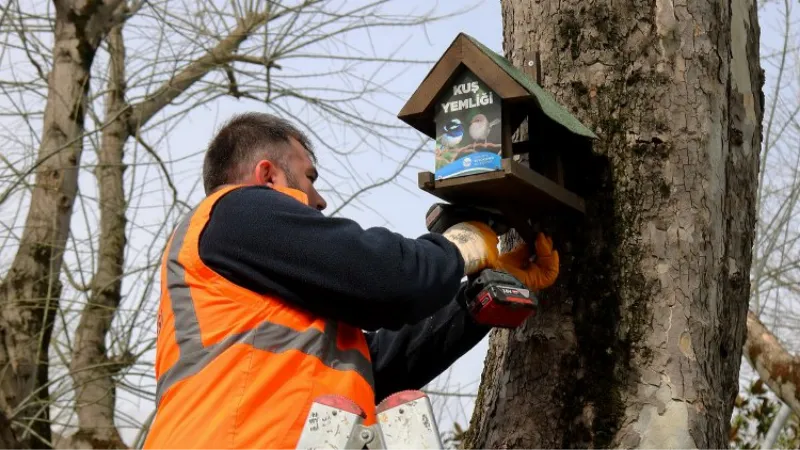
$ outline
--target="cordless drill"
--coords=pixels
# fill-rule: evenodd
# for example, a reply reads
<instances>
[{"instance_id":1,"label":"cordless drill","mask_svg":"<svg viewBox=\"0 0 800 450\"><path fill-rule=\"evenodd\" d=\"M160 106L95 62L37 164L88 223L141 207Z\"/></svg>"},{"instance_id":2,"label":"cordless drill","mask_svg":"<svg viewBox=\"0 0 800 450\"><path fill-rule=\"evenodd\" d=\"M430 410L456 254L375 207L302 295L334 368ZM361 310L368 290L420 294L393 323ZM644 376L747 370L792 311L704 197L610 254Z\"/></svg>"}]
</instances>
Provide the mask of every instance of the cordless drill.
<instances>
[{"instance_id":1,"label":"cordless drill","mask_svg":"<svg viewBox=\"0 0 800 450\"><path fill-rule=\"evenodd\" d=\"M499 328L515 328L522 324L528 317L535 315L538 305L538 299L524 284L508 273L491 269L485 269L476 275L468 277L468 285L464 292L469 312L478 323ZM464 205L436 203L426 213L426 227L430 232L442 233L455 224L471 221L478 221L488 224L499 236L508 231L509 226L503 215L487 209Z\"/></svg>"}]
</instances>

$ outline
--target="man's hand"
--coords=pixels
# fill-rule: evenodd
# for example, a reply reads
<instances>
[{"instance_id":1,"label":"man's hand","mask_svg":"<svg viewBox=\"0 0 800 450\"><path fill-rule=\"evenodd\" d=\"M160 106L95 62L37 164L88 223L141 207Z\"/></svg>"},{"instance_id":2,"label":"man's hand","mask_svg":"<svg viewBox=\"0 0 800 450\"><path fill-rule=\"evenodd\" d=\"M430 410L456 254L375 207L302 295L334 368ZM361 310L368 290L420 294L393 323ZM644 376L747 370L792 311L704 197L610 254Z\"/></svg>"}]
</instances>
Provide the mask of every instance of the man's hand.
<instances>
[{"instance_id":1,"label":"man's hand","mask_svg":"<svg viewBox=\"0 0 800 450\"><path fill-rule=\"evenodd\" d=\"M553 250L552 239L539 232L535 243L536 251L536 259L534 263L530 263L530 255L527 243L520 244L512 250L499 256L495 268L509 273L533 290L540 290L551 286L555 281L559 273L559 256L557 251Z\"/></svg>"},{"instance_id":2,"label":"man's hand","mask_svg":"<svg viewBox=\"0 0 800 450\"><path fill-rule=\"evenodd\" d=\"M443 234L443 236L457 246L465 262L465 275L471 275L480 271L486 268L494 268L498 263L499 252L497 248L498 240L497 234L487 224L477 221L470 221L456 224L447 229Z\"/></svg>"}]
</instances>

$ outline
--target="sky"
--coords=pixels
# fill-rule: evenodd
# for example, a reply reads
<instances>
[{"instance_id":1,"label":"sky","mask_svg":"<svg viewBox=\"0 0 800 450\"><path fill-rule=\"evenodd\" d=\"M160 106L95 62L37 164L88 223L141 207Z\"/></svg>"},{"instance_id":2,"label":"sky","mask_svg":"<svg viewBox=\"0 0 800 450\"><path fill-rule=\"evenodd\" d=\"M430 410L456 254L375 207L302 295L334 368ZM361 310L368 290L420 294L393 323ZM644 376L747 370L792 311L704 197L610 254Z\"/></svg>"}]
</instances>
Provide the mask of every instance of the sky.
<instances>
[{"instance_id":1,"label":"sky","mask_svg":"<svg viewBox=\"0 0 800 450\"><path fill-rule=\"evenodd\" d=\"M354 38L346 42L351 51L370 53L375 49L395 49L399 42L405 43L395 57L436 61L459 32L466 32L497 52L503 55L500 1L475 1L475 8L455 18L447 19L421 29L386 29L367 38ZM417 189L416 169L409 169L395 182L371 191L360 197L360 201L342 210L339 215L353 219L364 227L383 226L411 238L425 233L424 218L426 210L437 199ZM350 168L361 177L378 179L391 173L395 166L388 158L396 154L399 159L406 153L390 143L371 142L359 144L346 129L325 130L325 124L314 123L311 127L319 126L320 136L326 143L312 137L313 144L320 149L320 168L323 180L351 191L358 187L339 179L341 166L325 147L329 145L354 148L362 154L349 160ZM431 389L461 392L468 395L461 397L433 397L440 429L450 430L454 421L466 426L471 416L474 395L477 391L488 343L486 339L462 357L449 371L430 384ZM171 132L161 148L175 160L203 149L218 126L233 114L259 109L256 104L226 98L193 111ZM368 119L380 109L396 115L407 98L424 78L433 64L411 64L400 69L396 66L381 73L387 89L397 95L381 97L373 112L367 104L358 112ZM201 159L196 156L171 167L179 175L175 180L180 192L191 192L190 200L199 200L202 194L197 187ZM771 13L762 16L762 46L775 48L776 26L780 25L780 18ZM402 2L391 2L388 8L395 12L421 10L435 7L432 2L424 0L406 0ZM147 402L137 401L133 403L120 402L120 407L136 417L144 417L153 409ZM324 60L306 61L295 70L312 72L323 69L332 63ZM427 153L414 159L415 166L422 170L433 171L433 154ZM440 11L452 11L453 2L443 2L438 5ZM421 134L409 129L403 135L408 139L421 138ZM131 439L134 432L125 430L126 438ZM771 65L765 63L769 82ZM383 150L384 154L374 151L378 146ZM328 200L335 207L335 197ZM432 149L432 142L427 142L427 148ZM397 119L396 125L405 125Z\"/></svg>"},{"instance_id":2,"label":"sky","mask_svg":"<svg viewBox=\"0 0 800 450\"><path fill-rule=\"evenodd\" d=\"M431 11L435 14L463 13L420 27L388 27L372 33L353 31L342 42L319 44L313 51L330 55L379 55L390 58L428 61L424 64L369 64L355 68L358 76L371 77L385 92L370 97L371 102L359 102L355 116L366 123L377 116L399 130L388 139L366 139L340 123L329 123L298 107L296 111L319 154L320 186L352 193L373 181L390 176L409 151L401 147L424 142L425 150L398 179L362 195L337 214L357 221L363 227L382 226L410 238L426 233L424 222L426 211L437 199L417 188L417 171L433 171L433 142L395 117L398 111L459 32L466 32L496 52L503 53L500 1L469 0L465 2L419 0L387 1L382 11L404 17ZM148 271L138 269L160 259L160 248L178 217L173 211L165 222L165 205L171 204L169 189L161 177L158 165L132 139L126 151L125 193L130 197L126 267L132 274L123 278L123 301L108 340L113 353L129 349L124 342L153 341L159 284L150 285ZM198 106L167 131L163 127L143 137L165 163L181 199L194 206L203 196L201 179L202 152L220 125L235 114L250 111L274 112L261 103L227 96ZM171 36L163 42L152 26L154 9L127 22L125 32L129 102L135 103L146 88L150 92L175 70L170 63L181 56L182 46L196 48L192 35L182 35L178 25L193 24L199 27L203 10L213 18L211 4L230 11L230 0L203 2L169 0L171 17L161 22ZM65 265L79 282L87 283L95 269L99 214L94 169L98 156L89 144L81 157L80 195L74 207ZM33 167L41 132L40 116L33 115L31 129L15 108L41 112L45 98L39 91L5 95L0 103L3 156L19 167ZM476 393L487 347L485 339L431 385L432 389ZM38 74L27 55L14 46L0 48L0 75L4 81L38 79ZM117 402L124 440L132 442L137 432L124 425L126 416L143 422L153 410L153 401L120 389ZM442 430L450 429L454 420L466 425L471 414L471 397L433 397ZM334 58L282 59L279 74L291 77L306 73L318 73L344 64ZM8 230L21 231L27 209L27 197L23 193L0 205L0 223ZM73 290L65 278L64 327L75 327L86 293ZM94 59L92 95L96 95L96 110L102 121L102 97L107 59L102 51ZM0 271L9 265L17 248L9 236L0 235ZM52 1L34 0L20 3L28 13L45 17L52 14ZM358 80L332 77L314 80L316 88L343 88ZM41 24L41 31L35 38L45 54L52 45L52 34ZM146 378L129 380L134 387L154 392L152 368ZM330 0L330 4L349 9L376 2L365 0ZM90 114L87 120L88 139L97 142L101 122L94 121ZM54 385L53 392L65 392L64 401L70 396L68 377L59 376L64 388ZM328 191L329 212L341 204L341 200ZM169 109L172 113L185 107L187 100L183 95ZM147 65L158 51L163 65L156 69ZM330 150L355 151L345 162ZM152 361L155 353L150 349L140 360ZM47 68L47 56L41 56L38 63ZM51 374L65 369L54 364ZM256 36L245 43L259 42Z\"/></svg>"},{"instance_id":3,"label":"sky","mask_svg":"<svg viewBox=\"0 0 800 450\"><path fill-rule=\"evenodd\" d=\"M383 53L404 43L395 57L429 60L430 64L393 66L377 75L393 95L381 95L375 105L361 104L360 115L367 119L382 110L384 118L396 114L439 57L459 32L466 32L496 52L503 54L500 0L475 1L475 7L459 16L421 28L389 28L372 35L353 38L346 43L350 52ZM194 109L156 147L174 173L177 189L191 205L203 197L198 183L202 161L200 153L221 123L236 113L263 109L257 103L224 98ZM424 216L429 206L438 200L417 188L416 173L420 170L433 171L433 154L426 153L414 159L415 167L408 170L395 182L370 191L361 197L359 202L343 209L339 215L353 219L364 227L384 226L407 237L415 237L425 233ZM312 137L313 144L320 149L320 168L323 186L327 183L352 191L359 187L350 181L340 180L342 167L325 147L329 145L356 149L360 154L349 159L349 168L363 178L378 179L391 173L395 166L390 157L402 158L406 152L390 142L361 142L343 126L329 127L317 121L308 126L319 129L321 139ZM156 205L165 196L163 183L138 182L135 189L142 189L144 201L136 211L137 227L129 244L129 260L145 259L149 241L145 230L163 222L163 215ZM447 372L432 383L432 389L476 393L488 344L486 339L462 358ZM433 397L441 430L449 430L454 420L466 426L472 413L472 397ZM427 10L434 7L441 12L468 6L468 2L432 2L428 0L389 1L388 10L398 13ZM768 12L760 17L762 32L762 47L775 49L782 19L776 14ZM134 398L123 392L119 400L119 409L142 420L152 411L152 402ZM320 71L335 63L324 59L303 60L300 65L288 62L285 71ZM135 180L152 180L158 168L149 167L130 169L128 176ZM93 181L90 175L81 179L81 190L91 194ZM407 141L422 138L421 134L409 128L401 132ZM768 88L776 66L768 61L765 65ZM124 428L124 438L130 443L136 432ZM83 225L76 219L74 231L80 235ZM348 5L366 3L362 0L346 0ZM332 79L322 82L335 86L340 80ZM0 212L14 214L6 204ZM333 209L338 202L333 197L328 200ZM133 289L134 282L126 281L126 289ZM93 232L91 223L85 232L87 236ZM396 118L393 125L406 126ZM426 142L427 149L433 149L433 142ZM768 9L777 3L766 2Z\"/></svg>"},{"instance_id":4,"label":"sky","mask_svg":"<svg viewBox=\"0 0 800 450\"><path fill-rule=\"evenodd\" d=\"M499 1L473 2L474 8L454 18L446 19L421 29L388 29L370 36L371 40L351 39L347 44L367 52L374 48L396 48L399 42L404 42L397 57L427 60L432 63L393 67L385 76L395 96L383 96L379 107L396 115L408 98L459 32L466 32L497 52L502 52L502 33ZM424 221L426 211L438 199L418 189L416 178L417 168L404 171L404 177L359 197L360 203L343 209L339 215L355 220L364 227L384 226L407 237L416 237L427 232ZM192 112L172 131L160 150L169 153L169 159L179 159L204 148L222 122L234 114L260 109L254 103L223 99ZM476 394L488 343L486 338L431 384L431 389ZM454 420L465 426L471 417L472 397L433 397L441 430L450 430ZM383 150L388 157L354 146L363 154L349 160L361 176L378 178L392 173L397 165L388 160L395 148L388 142ZM177 174L176 184L181 192L193 191L189 196L191 205L203 195L197 187L201 158L196 156L171 167ZM319 167L323 179L328 178L337 184L337 166L321 144L312 137L312 144L321 149ZM391 2L387 9L395 11L421 11L436 7L431 1L408 0L403 2ZM138 400L120 402L120 408L136 417L145 417L152 409L148 403ZM414 159L414 165L419 169L433 171L433 154L427 153ZM327 66L327 61L315 61L302 68L313 72ZM422 138L422 134L409 128L404 134L410 140ZM444 2L438 11L454 11L452 3ZM124 438L130 442L136 433L132 430L124 430ZM396 157L401 158L407 153L398 147ZM367 118L373 113L367 109L360 111ZM425 143L428 150L433 149L433 141ZM397 118L394 124L408 127ZM344 131L337 131L337 136L346 135ZM457 7L464 8L471 4L465 3ZM351 191L354 187L347 183Z\"/></svg>"}]
</instances>

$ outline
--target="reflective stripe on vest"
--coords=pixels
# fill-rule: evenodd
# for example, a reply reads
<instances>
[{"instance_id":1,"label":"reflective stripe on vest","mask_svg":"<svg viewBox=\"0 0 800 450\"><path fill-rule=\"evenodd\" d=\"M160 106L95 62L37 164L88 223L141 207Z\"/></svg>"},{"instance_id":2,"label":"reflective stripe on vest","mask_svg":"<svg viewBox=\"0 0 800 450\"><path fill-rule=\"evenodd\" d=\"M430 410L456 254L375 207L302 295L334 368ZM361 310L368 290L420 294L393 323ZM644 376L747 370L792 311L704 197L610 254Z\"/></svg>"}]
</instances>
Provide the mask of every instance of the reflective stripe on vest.
<instances>
[{"instance_id":1,"label":"reflective stripe on vest","mask_svg":"<svg viewBox=\"0 0 800 450\"><path fill-rule=\"evenodd\" d=\"M331 320L325 321L324 333L314 328L301 332L275 323L263 322L251 330L229 336L216 344L204 346L201 338L200 327L191 293L185 277L185 268L179 261L178 257L183 246L183 242L195 213L194 209L176 229L169 250L166 270L167 286L169 292L174 319L175 336L179 351L179 359L157 380L156 405L159 405L162 397L167 390L178 382L197 373L207 366L218 356L236 343L246 344L258 349L273 353L280 353L295 350L319 359L323 364L335 370L354 371L361 375L374 390L374 384L371 363L358 349L339 349L337 345L337 323Z\"/></svg>"}]
</instances>

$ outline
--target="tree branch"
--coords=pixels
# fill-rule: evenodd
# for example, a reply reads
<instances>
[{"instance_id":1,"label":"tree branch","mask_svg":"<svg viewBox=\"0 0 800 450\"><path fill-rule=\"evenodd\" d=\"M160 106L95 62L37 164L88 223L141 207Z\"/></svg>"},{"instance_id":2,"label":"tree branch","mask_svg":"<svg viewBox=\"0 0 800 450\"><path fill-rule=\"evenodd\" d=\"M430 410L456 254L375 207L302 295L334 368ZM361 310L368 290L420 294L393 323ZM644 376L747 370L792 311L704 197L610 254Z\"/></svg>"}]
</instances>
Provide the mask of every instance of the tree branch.
<instances>
[{"instance_id":1,"label":"tree branch","mask_svg":"<svg viewBox=\"0 0 800 450\"><path fill-rule=\"evenodd\" d=\"M752 311L749 310L747 320L747 338L744 349L744 354L750 364L759 376L782 401L791 407L796 414L800 414L800 362L800 358L792 355L785 349L774 334L768 330Z\"/></svg>"},{"instance_id":2,"label":"tree branch","mask_svg":"<svg viewBox=\"0 0 800 450\"><path fill-rule=\"evenodd\" d=\"M72 438L74 442L88 441L106 448L117 448L124 445L114 422L116 401L114 374L118 370L108 356L105 340L122 298L121 284L123 275L126 240L126 205L123 184L125 143L128 137L126 126L127 117L119 112L126 110L125 49L121 24L110 31L107 38L110 58L105 117L114 118L102 135L95 174L97 178L100 204L100 225L99 248L97 255L97 269L92 279L90 300L83 309L75 335L75 342L70 367L75 388L76 408L79 430Z\"/></svg>"},{"instance_id":3,"label":"tree branch","mask_svg":"<svg viewBox=\"0 0 800 450\"><path fill-rule=\"evenodd\" d=\"M150 96L132 107L132 112L129 122L129 130L136 130L146 123L163 108L213 69L228 61L244 40L246 40L255 29L267 22L271 16L268 12L262 13L251 13L244 17L230 34L204 55L190 64L167 81Z\"/></svg>"},{"instance_id":4,"label":"tree branch","mask_svg":"<svg viewBox=\"0 0 800 450\"><path fill-rule=\"evenodd\" d=\"M237 54L235 55L231 55L227 59L228 62L240 62L262 66L268 68L273 68L279 70L283 68L273 60L268 58Z\"/></svg>"}]
</instances>

